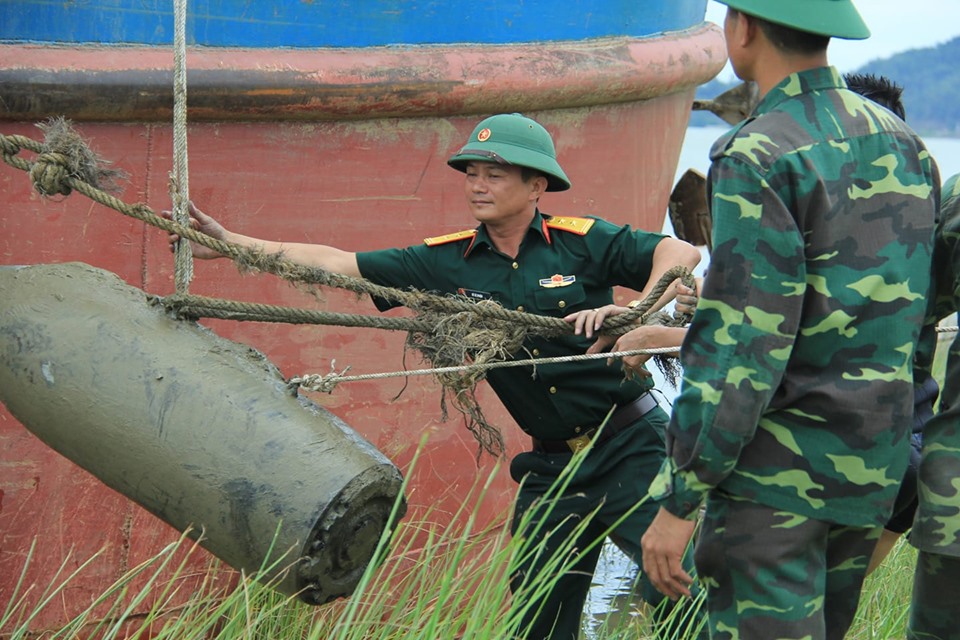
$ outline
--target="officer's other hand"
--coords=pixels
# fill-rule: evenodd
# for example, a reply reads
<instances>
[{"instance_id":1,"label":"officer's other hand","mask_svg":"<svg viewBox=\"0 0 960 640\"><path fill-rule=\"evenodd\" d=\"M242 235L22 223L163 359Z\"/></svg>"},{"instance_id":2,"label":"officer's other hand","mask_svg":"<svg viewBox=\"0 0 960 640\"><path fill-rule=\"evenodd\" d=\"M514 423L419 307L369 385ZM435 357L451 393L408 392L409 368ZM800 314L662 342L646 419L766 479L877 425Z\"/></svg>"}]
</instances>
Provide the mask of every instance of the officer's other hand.
<instances>
[{"instance_id":1,"label":"officer's other hand","mask_svg":"<svg viewBox=\"0 0 960 640\"><path fill-rule=\"evenodd\" d=\"M227 230L213 218L200 211L191 200L188 204L189 221L191 228L218 240L226 240ZM192 255L199 259L209 259L222 257L222 254L197 243L191 243ZM176 244L181 238L177 233L169 233L168 238L171 252L175 250ZM160 213L162 217L173 220L173 212L166 210Z\"/></svg>"},{"instance_id":2,"label":"officer's other hand","mask_svg":"<svg viewBox=\"0 0 960 640\"><path fill-rule=\"evenodd\" d=\"M597 308L584 310L570 314L564 317L565 321L574 325L574 331L575 335L583 335L587 338L593 338L595 334L599 336L599 332L605 318L620 314L630 309L612 304ZM589 353L594 353L602 351L602 348L595 348L596 344L590 347ZM606 347L613 343L613 339L609 339L606 343ZM601 338L606 339L602 335Z\"/></svg>"},{"instance_id":3,"label":"officer's other hand","mask_svg":"<svg viewBox=\"0 0 960 640\"><path fill-rule=\"evenodd\" d=\"M649 325L642 325L619 337L612 350L616 352L654 349L664 346L656 341L653 335L655 328ZM622 368L627 379L631 379L635 377L646 378L652 375L644 366L653 354L637 354L622 357ZM608 360L608 364L612 364L612 360Z\"/></svg>"},{"instance_id":4,"label":"officer's other hand","mask_svg":"<svg viewBox=\"0 0 960 640\"><path fill-rule=\"evenodd\" d=\"M641 541L643 569L651 583L659 591L672 600L677 600L680 596L690 597L691 593L689 588L693 581L692 577L683 569L682 559L688 544L693 534L695 523L678 517L661 507L655 518L642 537Z\"/></svg>"}]
</instances>

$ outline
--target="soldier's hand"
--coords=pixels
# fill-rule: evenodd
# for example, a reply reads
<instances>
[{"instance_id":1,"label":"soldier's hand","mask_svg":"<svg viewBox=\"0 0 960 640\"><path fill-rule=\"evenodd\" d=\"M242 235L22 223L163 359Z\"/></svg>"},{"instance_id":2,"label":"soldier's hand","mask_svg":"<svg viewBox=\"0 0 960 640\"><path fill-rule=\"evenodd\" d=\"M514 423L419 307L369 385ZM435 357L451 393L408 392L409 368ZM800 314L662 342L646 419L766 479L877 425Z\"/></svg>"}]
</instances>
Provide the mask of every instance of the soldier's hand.
<instances>
[{"instance_id":1,"label":"soldier's hand","mask_svg":"<svg viewBox=\"0 0 960 640\"><path fill-rule=\"evenodd\" d=\"M641 541L643 569L651 583L659 591L672 600L676 600L682 596L691 597L689 588L693 581L692 577L683 569L682 559L693 533L695 523L678 517L661 507L655 518L642 537Z\"/></svg>"},{"instance_id":2,"label":"soldier's hand","mask_svg":"<svg viewBox=\"0 0 960 640\"><path fill-rule=\"evenodd\" d=\"M228 233L225 228L214 219L200 211L191 200L188 204L189 221L191 228L219 240L226 240ZM198 259L211 259L223 256L219 252L196 243L191 243L192 255ZM169 233L168 238L171 252L175 250L176 244L180 239L179 234ZM173 219L172 211L162 211L161 216L168 219Z\"/></svg>"}]
</instances>

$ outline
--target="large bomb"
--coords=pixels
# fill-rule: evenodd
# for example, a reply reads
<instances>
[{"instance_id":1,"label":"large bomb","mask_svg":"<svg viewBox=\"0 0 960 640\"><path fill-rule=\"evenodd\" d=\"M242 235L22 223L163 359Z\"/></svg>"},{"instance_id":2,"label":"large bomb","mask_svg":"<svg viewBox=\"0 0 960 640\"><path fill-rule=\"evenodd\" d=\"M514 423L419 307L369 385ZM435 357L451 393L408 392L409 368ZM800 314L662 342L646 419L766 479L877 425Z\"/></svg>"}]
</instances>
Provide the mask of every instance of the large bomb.
<instances>
[{"instance_id":1,"label":"large bomb","mask_svg":"<svg viewBox=\"0 0 960 640\"><path fill-rule=\"evenodd\" d=\"M50 447L180 531L192 528L205 548L231 566L249 572L265 571L277 589L315 605L352 593L370 560L398 499L402 516L401 474L388 459L333 414L291 391L276 367L253 348L224 339L196 323L172 318L144 292L128 285L113 274L79 263L0 268L0 398L14 417Z\"/></svg>"}]
</instances>

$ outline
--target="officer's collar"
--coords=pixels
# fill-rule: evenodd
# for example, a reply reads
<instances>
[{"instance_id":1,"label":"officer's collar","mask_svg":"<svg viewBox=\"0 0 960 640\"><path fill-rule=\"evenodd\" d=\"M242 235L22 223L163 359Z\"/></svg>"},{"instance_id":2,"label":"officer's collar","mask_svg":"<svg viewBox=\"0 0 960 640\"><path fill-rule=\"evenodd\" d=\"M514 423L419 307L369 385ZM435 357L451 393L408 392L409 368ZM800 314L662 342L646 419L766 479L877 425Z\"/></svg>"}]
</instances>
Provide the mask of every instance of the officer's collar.
<instances>
[{"instance_id":1,"label":"officer's collar","mask_svg":"<svg viewBox=\"0 0 960 640\"><path fill-rule=\"evenodd\" d=\"M549 231L546 225L546 220L550 217L544 215L537 209L528 228L528 235L533 232L539 235L547 244L551 243ZM482 224L477 227L477 232L464 253L465 258L469 257L476 247L483 245L494 248L495 246L488 234L485 225Z\"/></svg>"}]
</instances>

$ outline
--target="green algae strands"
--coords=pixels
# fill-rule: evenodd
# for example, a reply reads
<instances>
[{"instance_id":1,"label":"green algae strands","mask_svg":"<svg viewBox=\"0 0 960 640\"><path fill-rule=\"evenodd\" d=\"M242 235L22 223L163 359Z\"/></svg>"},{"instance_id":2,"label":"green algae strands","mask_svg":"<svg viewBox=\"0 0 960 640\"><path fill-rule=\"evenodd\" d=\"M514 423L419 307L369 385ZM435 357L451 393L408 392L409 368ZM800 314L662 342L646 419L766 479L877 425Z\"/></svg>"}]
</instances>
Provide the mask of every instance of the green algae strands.
<instances>
[{"instance_id":1,"label":"green algae strands","mask_svg":"<svg viewBox=\"0 0 960 640\"><path fill-rule=\"evenodd\" d=\"M222 338L194 322L172 319L142 291L128 285L112 273L81 263L0 267L0 399L16 419L47 445L180 531L191 528L203 547L231 566L252 573L264 568L276 590L315 605L352 593L371 558L401 489L401 473L386 457L330 412L290 391L279 371L257 350Z\"/></svg>"}]
</instances>

